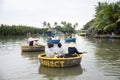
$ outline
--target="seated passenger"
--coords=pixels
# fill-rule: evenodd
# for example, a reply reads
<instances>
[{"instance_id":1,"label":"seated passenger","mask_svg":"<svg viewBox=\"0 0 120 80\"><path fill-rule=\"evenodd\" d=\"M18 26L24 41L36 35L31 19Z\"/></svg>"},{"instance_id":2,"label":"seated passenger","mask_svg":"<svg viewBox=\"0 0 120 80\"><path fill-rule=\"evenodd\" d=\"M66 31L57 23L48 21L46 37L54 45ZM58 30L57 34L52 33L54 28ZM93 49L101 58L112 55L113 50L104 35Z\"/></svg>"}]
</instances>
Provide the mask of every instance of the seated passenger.
<instances>
[{"instance_id":1,"label":"seated passenger","mask_svg":"<svg viewBox=\"0 0 120 80\"><path fill-rule=\"evenodd\" d=\"M51 40L54 40L57 39L53 36L52 35Z\"/></svg>"},{"instance_id":2,"label":"seated passenger","mask_svg":"<svg viewBox=\"0 0 120 80\"><path fill-rule=\"evenodd\" d=\"M75 44L76 43L73 42L69 43L68 50L68 55L67 56L71 57L78 56L73 54L82 54L82 52L79 52L75 46Z\"/></svg>"},{"instance_id":3,"label":"seated passenger","mask_svg":"<svg viewBox=\"0 0 120 80\"><path fill-rule=\"evenodd\" d=\"M35 37L33 44L35 46L36 46L40 45L39 40L36 38Z\"/></svg>"},{"instance_id":4,"label":"seated passenger","mask_svg":"<svg viewBox=\"0 0 120 80\"><path fill-rule=\"evenodd\" d=\"M35 41L29 41L29 46L33 46L33 42Z\"/></svg>"},{"instance_id":5,"label":"seated passenger","mask_svg":"<svg viewBox=\"0 0 120 80\"><path fill-rule=\"evenodd\" d=\"M55 54L54 45L54 44L50 42L48 42L46 48L45 47L45 52L47 57L54 57L55 56L54 52Z\"/></svg>"},{"instance_id":6,"label":"seated passenger","mask_svg":"<svg viewBox=\"0 0 120 80\"><path fill-rule=\"evenodd\" d=\"M60 43L58 43L57 55L60 57L65 57L65 52L63 48L62 49L62 44Z\"/></svg>"},{"instance_id":7,"label":"seated passenger","mask_svg":"<svg viewBox=\"0 0 120 80\"><path fill-rule=\"evenodd\" d=\"M29 46L33 46L33 41L35 40L31 37L29 37L27 41L29 45Z\"/></svg>"}]
</instances>

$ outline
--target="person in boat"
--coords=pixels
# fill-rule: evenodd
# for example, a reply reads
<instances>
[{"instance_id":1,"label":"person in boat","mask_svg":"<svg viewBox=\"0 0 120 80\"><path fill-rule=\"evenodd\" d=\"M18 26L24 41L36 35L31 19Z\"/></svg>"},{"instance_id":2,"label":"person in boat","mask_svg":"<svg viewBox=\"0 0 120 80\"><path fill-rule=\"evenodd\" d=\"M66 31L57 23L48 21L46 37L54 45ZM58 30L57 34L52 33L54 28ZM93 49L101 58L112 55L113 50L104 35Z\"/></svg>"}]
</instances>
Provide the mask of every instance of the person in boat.
<instances>
[{"instance_id":1,"label":"person in boat","mask_svg":"<svg viewBox=\"0 0 120 80\"><path fill-rule=\"evenodd\" d=\"M67 38L72 38L72 35L70 33Z\"/></svg>"},{"instance_id":2,"label":"person in boat","mask_svg":"<svg viewBox=\"0 0 120 80\"><path fill-rule=\"evenodd\" d=\"M39 46L40 45L39 40L38 38L35 38L33 44L33 46Z\"/></svg>"},{"instance_id":3,"label":"person in boat","mask_svg":"<svg viewBox=\"0 0 120 80\"><path fill-rule=\"evenodd\" d=\"M48 42L50 40L52 40L52 36L48 36L47 38Z\"/></svg>"},{"instance_id":4,"label":"person in boat","mask_svg":"<svg viewBox=\"0 0 120 80\"><path fill-rule=\"evenodd\" d=\"M57 39L53 36L52 35L51 40L54 40Z\"/></svg>"},{"instance_id":5,"label":"person in boat","mask_svg":"<svg viewBox=\"0 0 120 80\"><path fill-rule=\"evenodd\" d=\"M54 52L55 54L54 45L54 44L50 42L48 42L46 48L45 47L45 52L47 57L54 57L55 56Z\"/></svg>"},{"instance_id":6,"label":"person in boat","mask_svg":"<svg viewBox=\"0 0 120 80\"><path fill-rule=\"evenodd\" d=\"M74 42L70 42L68 46L68 54L65 56L72 57L78 56L75 54L82 54L84 52L79 52L75 46L75 43Z\"/></svg>"},{"instance_id":7,"label":"person in boat","mask_svg":"<svg viewBox=\"0 0 120 80\"><path fill-rule=\"evenodd\" d=\"M33 37L29 37L27 41L29 45L29 46L33 46L34 38Z\"/></svg>"},{"instance_id":8,"label":"person in boat","mask_svg":"<svg viewBox=\"0 0 120 80\"><path fill-rule=\"evenodd\" d=\"M57 47L58 45L57 52L58 57L65 57L65 52L63 48L61 43L59 43L58 42Z\"/></svg>"}]
</instances>

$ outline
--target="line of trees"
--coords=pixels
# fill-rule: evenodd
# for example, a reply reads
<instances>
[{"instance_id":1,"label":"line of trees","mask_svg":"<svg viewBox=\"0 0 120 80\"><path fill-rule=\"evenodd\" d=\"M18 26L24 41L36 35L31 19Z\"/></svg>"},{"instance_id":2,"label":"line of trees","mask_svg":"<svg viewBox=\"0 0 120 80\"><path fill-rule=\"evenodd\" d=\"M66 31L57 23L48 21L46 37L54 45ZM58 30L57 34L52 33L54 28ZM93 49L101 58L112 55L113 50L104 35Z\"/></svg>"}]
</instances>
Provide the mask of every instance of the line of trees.
<instances>
[{"instance_id":1,"label":"line of trees","mask_svg":"<svg viewBox=\"0 0 120 80\"><path fill-rule=\"evenodd\" d=\"M64 33L75 33L75 28L78 27L78 23L76 22L75 24L69 23L71 22L61 21L61 23L59 24L56 22L54 22L53 28ZM51 29L52 28L50 23L48 21L48 24L45 20L43 23L43 27L48 27L46 28Z\"/></svg>"},{"instance_id":2,"label":"line of trees","mask_svg":"<svg viewBox=\"0 0 120 80\"><path fill-rule=\"evenodd\" d=\"M97 6L95 8L96 13L95 14L95 18L90 21L85 25L83 29L88 29L90 27L94 27L95 30L102 30L108 32L115 32L116 34L120 34L120 1L112 3L104 2L99 2Z\"/></svg>"},{"instance_id":3,"label":"line of trees","mask_svg":"<svg viewBox=\"0 0 120 80\"><path fill-rule=\"evenodd\" d=\"M78 23L74 23L76 24L72 25L73 24L68 22L68 24L66 21L62 21L60 26L56 21L52 27L51 25L48 21L48 24L45 20L43 23L43 28L38 28L30 26L16 25L12 25L12 26L1 24L0 27L0 37L1 35L4 36L13 36L22 35L26 35L28 33L35 34L40 33L38 34L43 34L48 33L46 32L50 29L54 29L60 31L64 33L74 33L75 31L75 29L78 25Z\"/></svg>"},{"instance_id":4,"label":"line of trees","mask_svg":"<svg viewBox=\"0 0 120 80\"><path fill-rule=\"evenodd\" d=\"M26 35L28 33L36 34L37 33L41 34L47 31L47 29L43 28L37 28L29 26L16 25L8 26L10 25L5 25L1 24L0 29L0 35L5 36L12 36L10 35L14 36L21 35Z\"/></svg>"}]
</instances>

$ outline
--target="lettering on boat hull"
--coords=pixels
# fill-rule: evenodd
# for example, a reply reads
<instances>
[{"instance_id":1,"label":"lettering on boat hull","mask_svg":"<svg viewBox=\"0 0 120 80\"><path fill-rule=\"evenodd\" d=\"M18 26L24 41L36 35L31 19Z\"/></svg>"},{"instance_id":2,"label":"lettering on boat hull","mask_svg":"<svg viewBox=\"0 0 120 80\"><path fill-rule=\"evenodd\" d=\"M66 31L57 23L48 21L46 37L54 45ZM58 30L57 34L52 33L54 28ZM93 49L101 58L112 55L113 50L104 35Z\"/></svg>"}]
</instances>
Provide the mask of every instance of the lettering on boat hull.
<instances>
[{"instance_id":1,"label":"lettering on boat hull","mask_svg":"<svg viewBox=\"0 0 120 80\"><path fill-rule=\"evenodd\" d=\"M41 60L41 64L46 66L53 67L64 67L64 61L52 61L48 60L50 61L46 60Z\"/></svg>"},{"instance_id":2,"label":"lettering on boat hull","mask_svg":"<svg viewBox=\"0 0 120 80\"><path fill-rule=\"evenodd\" d=\"M42 59L41 61L40 59L40 63L45 66L52 67L66 67L80 64L81 59L67 60L46 60Z\"/></svg>"}]
</instances>

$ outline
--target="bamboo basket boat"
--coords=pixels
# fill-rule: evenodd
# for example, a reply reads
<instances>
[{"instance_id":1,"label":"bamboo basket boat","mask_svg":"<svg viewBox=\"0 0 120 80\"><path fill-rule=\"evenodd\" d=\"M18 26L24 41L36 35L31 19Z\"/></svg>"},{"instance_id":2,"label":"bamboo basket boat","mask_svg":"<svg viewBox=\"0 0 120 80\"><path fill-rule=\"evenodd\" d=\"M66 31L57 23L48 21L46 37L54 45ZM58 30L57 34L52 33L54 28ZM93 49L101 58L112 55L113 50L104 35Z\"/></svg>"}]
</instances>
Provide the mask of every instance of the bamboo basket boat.
<instances>
[{"instance_id":1,"label":"bamboo basket boat","mask_svg":"<svg viewBox=\"0 0 120 80\"><path fill-rule=\"evenodd\" d=\"M21 46L22 53L23 52L35 52L40 51L44 51L45 47L46 46L41 45L37 46L33 46L23 45L25 46Z\"/></svg>"},{"instance_id":2,"label":"bamboo basket boat","mask_svg":"<svg viewBox=\"0 0 120 80\"><path fill-rule=\"evenodd\" d=\"M67 38L66 40L65 38L65 43L74 42L76 42L76 38Z\"/></svg>"},{"instance_id":3,"label":"bamboo basket boat","mask_svg":"<svg viewBox=\"0 0 120 80\"><path fill-rule=\"evenodd\" d=\"M55 44L57 44L61 41L58 39L54 39L56 40L49 40L46 42L51 42Z\"/></svg>"},{"instance_id":4,"label":"bamboo basket boat","mask_svg":"<svg viewBox=\"0 0 120 80\"><path fill-rule=\"evenodd\" d=\"M38 58L42 66L43 65L49 67L68 67L78 65L80 64L82 58L82 54L77 55L76 57L62 58L54 58L46 57L46 54L45 53L43 54L38 55Z\"/></svg>"}]
</instances>

